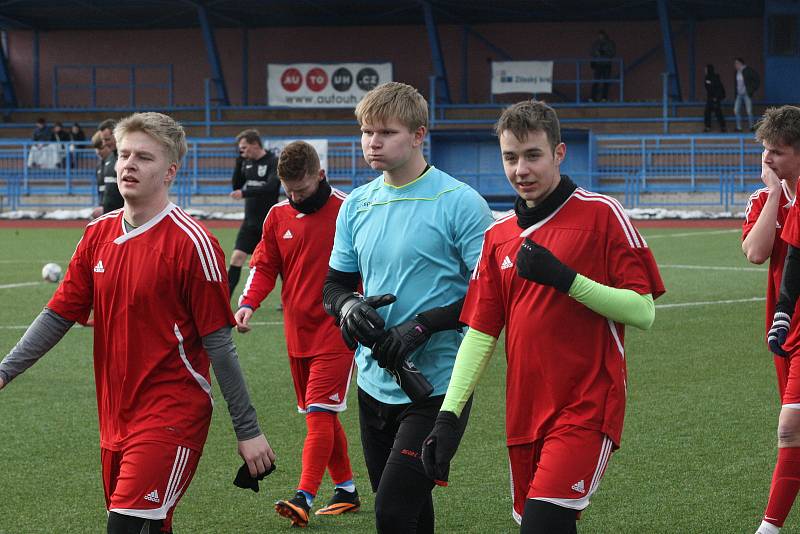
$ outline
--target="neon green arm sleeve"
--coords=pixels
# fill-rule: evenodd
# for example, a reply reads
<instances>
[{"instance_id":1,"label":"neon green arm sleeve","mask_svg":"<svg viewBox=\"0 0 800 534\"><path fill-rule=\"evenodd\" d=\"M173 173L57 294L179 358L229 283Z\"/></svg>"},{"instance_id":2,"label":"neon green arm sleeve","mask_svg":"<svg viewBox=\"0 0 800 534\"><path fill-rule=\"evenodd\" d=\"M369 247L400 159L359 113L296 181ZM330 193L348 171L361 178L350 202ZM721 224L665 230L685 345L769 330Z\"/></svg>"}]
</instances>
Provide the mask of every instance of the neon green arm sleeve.
<instances>
[{"instance_id":1,"label":"neon green arm sleeve","mask_svg":"<svg viewBox=\"0 0 800 534\"><path fill-rule=\"evenodd\" d=\"M457 354L453 371L446 395L440 410L452 412L459 416L490 360L498 339L474 329L470 328L462 341Z\"/></svg>"},{"instance_id":2,"label":"neon green arm sleeve","mask_svg":"<svg viewBox=\"0 0 800 534\"><path fill-rule=\"evenodd\" d=\"M570 288L569 295L595 312L617 322L636 327L643 330L648 330L653 324L655 317L655 305L651 294L641 295L632 290L616 288L604 285L578 274Z\"/></svg>"}]
</instances>

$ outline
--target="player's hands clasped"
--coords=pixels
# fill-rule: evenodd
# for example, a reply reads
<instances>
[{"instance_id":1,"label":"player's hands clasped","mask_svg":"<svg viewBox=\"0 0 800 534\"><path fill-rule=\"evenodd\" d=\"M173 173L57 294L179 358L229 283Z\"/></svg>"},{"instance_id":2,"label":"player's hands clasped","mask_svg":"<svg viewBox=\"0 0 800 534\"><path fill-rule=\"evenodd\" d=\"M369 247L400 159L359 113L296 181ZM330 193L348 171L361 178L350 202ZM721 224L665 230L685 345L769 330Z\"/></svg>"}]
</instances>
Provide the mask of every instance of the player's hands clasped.
<instances>
[{"instance_id":1,"label":"player's hands clasped","mask_svg":"<svg viewBox=\"0 0 800 534\"><path fill-rule=\"evenodd\" d=\"M385 337L372 348L372 355L377 361L380 367L394 372L399 368L412 352L425 343L431 336L430 328L421 320L417 317L393 327L388 330Z\"/></svg>"},{"instance_id":2,"label":"player's hands clasped","mask_svg":"<svg viewBox=\"0 0 800 534\"><path fill-rule=\"evenodd\" d=\"M372 347L386 335L384 329L385 323L382 317L375 310L379 308L391 304L397 300L394 294L385 294L377 296L363 297L354 293L352 298L346 301L341 307L339 315L339 324L344 341L350 349L355 349L359 343L368 347Z\"/></svg>"},{"instance_id":3,"label":"player's hands clasped","mask_svg":"<svg viewBox=\"0 0 800 534\"><path fill-rule=\"evenodd\" d=\"M519 276L528 280L544 285L551 286L563 293L568 293L577 273L564 264L547 249L528 238L526 238L520 247L516 260L516 271Z\"/></svg>"},{"instance_id":4,"label":"player's hands clasped","mask_svg":"<svg viewBox=\"0 0 800 534\"><path fill-rule=\"evenodd\" d=\"M459 430L459 419L453 412L445 411L439 411L433 429L423 442L422 453L422 462L427 476L440 486L447 486L448 482L450 463L458 448L462 434Z\"/></svg>"},{"instance_id":5,"label":"player's hands clasped","mask_svg":"<svg viewBox=\"0 0 800 534\"><path fill-rule=\"evenodd\" d=\"M258 436L247 440L238 441L238 452L247 465L251 476L256 477L260 474L267 472L271 468L276 456L263 433Z\"/></svg>"},{"instance_id":6,"label":"player's hands clasped","mask_svg":"<svg viewBox=\"0 0 800 534\"><path fill-rule=\"evenodd\" d=\"M772 325L768 333L768 344L771 352L779 356L785 357L789 355L784 349L783 346L786 340L791 322L791 315L782 311L776 311L774 315Z\"/></svg>"}]
</instances>

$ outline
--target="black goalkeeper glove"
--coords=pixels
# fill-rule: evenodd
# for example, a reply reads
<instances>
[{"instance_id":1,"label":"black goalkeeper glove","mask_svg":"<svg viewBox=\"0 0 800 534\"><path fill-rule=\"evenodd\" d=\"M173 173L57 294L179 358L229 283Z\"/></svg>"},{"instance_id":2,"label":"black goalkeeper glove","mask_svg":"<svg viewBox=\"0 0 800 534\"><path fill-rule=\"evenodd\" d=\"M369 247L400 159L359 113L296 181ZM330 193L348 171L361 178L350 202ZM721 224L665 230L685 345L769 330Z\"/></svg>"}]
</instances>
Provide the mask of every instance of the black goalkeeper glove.
<instances>
[{"instance_id":1,"label":"black goalkeeper glove","mask_svg":"<svg viewBox=\"0 0 800 534\"><path fill-rule=\"evenodd\" d=\"M527 237L520 247L516 260L516 269L519 276L528 280L541 284L553 287L563 293L567 293L575 279L577 273L559 260L546 248L534 242Z\"/></svg>"},{"instance_id":2,"label":"black goalkeeper glove","mask_svg":"<svg viewBox=\"0 0 800 534\"><path fill-rule=\"evenodd\" d=\"M355 349L359 343L368 347L372 347L386 335L384 329L385 323L382 317L377 313L375 309L391 304L397 300L393 294L387 294L365 298L357 293L353 293L351 297L342 304L339 313L339 324L344 341L350 349Z\"/></svg>"},{"instance_id":3,"label":"black goalkeeper glove","mask_svg":"<svg viewBox=\"0 0 800 534\"><path fill-rule=\"evenodd\" d=\"M392 371L398 370L411 353L425 343L433 335L426 320L419 316L391 328L387 331L386 335L372 350L372 357L376 359L380 367Z\"/></svg>"},{"instance_id":4,"label":"black goalkeeper glove","mask_svg":"<svg viewBox=\"0 0 800 534\"><path fill-rule=\"evenodd\" d=\"M460 428L459 419L453 412L445 411L439 411L433 429L423 442L422 451L422 461L426 475L438 485L447 486L448 482L450 463L458 448L462 435Z\"/></svg>"},{"instance_id":5,"label":"black goalkeeper glove","mask_svg":"<svg viewBox=\"0 0 800 534\"><path fill-rule=\"evenodd\" d=\"M792 318L791 314L783 311L776 310L773 318L773 322L767 337L769 348L775 354L782 357L786 357L790 355L783 349L783 345L786 341Z\"/></svg>"},{"instance_id":6,"label":"black goalkeeper glove","mask_svg":"<svg viewBox=\"0 0 800 534\"><path fill-rule=\"evenodd\" d=\"M254 477L251 477L247 463L245 462L239 469L233 482L238 487L245 489L250 489L255 492L259 492L259 486L258 482L262 480L276 469L275 463L273 462L270 468Z\"/></svg>"}]
</instances>

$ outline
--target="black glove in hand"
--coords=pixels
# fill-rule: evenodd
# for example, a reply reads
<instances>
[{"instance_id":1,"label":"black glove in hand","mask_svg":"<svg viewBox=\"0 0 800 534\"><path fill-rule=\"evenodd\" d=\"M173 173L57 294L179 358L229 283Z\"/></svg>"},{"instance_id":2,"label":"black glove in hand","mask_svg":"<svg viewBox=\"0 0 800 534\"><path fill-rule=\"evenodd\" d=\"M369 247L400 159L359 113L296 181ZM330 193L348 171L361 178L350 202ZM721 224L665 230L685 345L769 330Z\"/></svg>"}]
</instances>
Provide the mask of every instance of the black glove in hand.
<instances>
[{"instance_id":1,"label":"black glove in hand","mask_svg":"<svg viewBox=\"0 0 800 534\"><path fill-rule=\"evenodd\" d=\"M245 462L239 469L233 482L235 486L245 489L250 489L255 492L259 492L259 486L258 482L273 472L276 468L274 461L270 468L255 477L251 477L247 463Z\"/></svg>"},{"instance_id":2,"label":"black glove in hand","mask_svg":"<svg viewBox=\"0 0 800 534\"><path fill-rule=\"evenodd\" d=\"M771 352L779 356L785 357L789 355L783 348L783 344L785 343L788 333L792 318L790 314L782 311L776 311L774 315L772 325L768 333L768 344Z\"/></svg>"},{"instance_id":3,"label":"black glove in hand","mask_svg":"<svg viewBox=\"0 0 800 534\"><path fill-rule=\"evenodd\" d=\"M450 463L458 448L462 434L459 430L459 419L453 412L445 411L439 411L433 429L423 442L422 453L422 461L426 475L432 479L437 485L447 486L449 473Z\"/></svg>"},{"instance_id":4,"label":"black glove in hand","mask_svg":"<svg viewBox=\"0 0 800 534\"><path fill-rule=\"evenodd\" d=\"M546 248L534 242L527 237L520 247L516 260L516 269L519 276L528 280L541 284L553 287L563 293L567 293L575 279L577 273L559 260Z\"/></svg>"},{"instance_id":5,"label":"black glove in hand","mask_svg":"<svg viewBox=\"0 0 800 534\"><path fill-rule=\"evenodd\" d=\"M393 294L387 294L364 298L355 292L352 298L348 300L340 307L339 324L344 341L350 349L355 349L359 343L366 346L371 347L385 335L384 327L385 323L381 316L374 310L392 303L397 299Z\"/></svg>"},{"instance_id":6,"label":"black glove in hand","mask_svg":"<svg viewBox=\"0 0 800 534\"><path fill-rule=\"evenodd\" d=\"M392 371L398 370L411 353L422 345L431 337L432 333L424 320L417 316L417 317L393 327L388 330L385 337L372 348L372 357L376 359L380 367Z\"/></svg>"}]
</instances>

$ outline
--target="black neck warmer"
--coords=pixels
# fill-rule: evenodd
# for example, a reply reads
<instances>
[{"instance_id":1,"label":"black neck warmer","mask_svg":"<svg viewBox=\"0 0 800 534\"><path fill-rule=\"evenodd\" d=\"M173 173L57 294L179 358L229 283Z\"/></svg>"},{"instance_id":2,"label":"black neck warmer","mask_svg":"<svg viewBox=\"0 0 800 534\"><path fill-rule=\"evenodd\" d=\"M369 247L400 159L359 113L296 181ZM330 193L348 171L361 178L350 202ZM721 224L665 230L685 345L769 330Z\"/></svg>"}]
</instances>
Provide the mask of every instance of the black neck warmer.
<instances>
[{"instance_id":1,"label":"black neck warmer","mask_svg":"<svg viewBox=\"0 0 800 534\"><path fill-rule=\"evenodd\" d=\"M560 183L546 198L537 205L533 207L528 207L524 199L518 196L515 201L514 210L517 216L517 223L521 228L525 229L544 219L551 214L568 199L578 186L566 175L561 175Z\"/></svg>"},{"instance_id":2,"label":"black neck warmer","mask_svg":"<svg viewBox=\"0 0 800 534\"><path fill-rule=\"evenodd\" d=\"M312 195L297 204L290 199L289 202L292 207L298 211L305 214L311 214L317 212L325 205L331 194L331 187L327 181L327 179L322 179L319 184L318 190Z\"/></svg>"}]
</instances>

